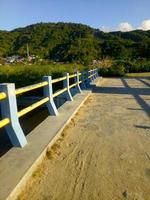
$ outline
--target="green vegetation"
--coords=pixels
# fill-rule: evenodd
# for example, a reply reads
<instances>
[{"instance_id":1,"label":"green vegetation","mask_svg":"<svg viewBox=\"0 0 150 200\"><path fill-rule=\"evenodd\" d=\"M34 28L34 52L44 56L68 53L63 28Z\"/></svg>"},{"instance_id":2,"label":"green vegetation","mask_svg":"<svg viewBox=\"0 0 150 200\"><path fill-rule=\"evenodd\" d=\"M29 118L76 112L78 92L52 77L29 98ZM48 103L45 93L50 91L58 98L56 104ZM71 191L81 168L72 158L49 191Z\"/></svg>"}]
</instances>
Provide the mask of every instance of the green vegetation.
<instances>
[{"instance_id":1,"label":"green vegetation","mask_svg":"<svg viewBox=\"0 0 150 200\"><path fill-rule=\"evenodd\" d=\"M19 65L10 65L0 66L0 81L1 83L6 82L16 83L16 87L20 87L28 85L35 83L41 82L42 76L47 75L52 75L53 78L60 77L61 77L63 72L68 71L66 72L73 73L77 71L77 70L81 70L80 71L85 69L85 67L81 65L73 65L68 64L64 65L60 64L39 65L34 64L32 65L21 65L17 64Z\"/></svg>"},{"instance_id":2,"label":"green vegetation","mask_svg":"<svg viewBox=\"0 0 150 200\"><path fill-rule=\"evenodd\" d=\"M127 73L126 76L129 77L150 77L150 72L146 72L142 73Z\"/></svg>"},{"instance_id":3,"label":"green vegetation","mask_svg":"<svg viewBox=\"0 0 150 200\"><path fill-rule=\"evenodd\" d=\"M150 58L150 31L143 31L139 30L128 32L115 32L105 33L97 29L92 28L88 26L80 24L68 23L38 23L40 24L31 25L24 28L19 28L9 32L7 31L0 31L0 57L5 57L11 55L18 54L24 56L26 55L26 48L27 42L29 45L30 53L37 55L42 58L46 58L50 59L54 61L64 62L77 62L87 64L91 63L94 59L99 60L103 58L110 57L114 59L128 59L132 60L137 58L148 59Z\"/></svg>"},{"instance_id":4,"label":"green vegetation","mask_svg":"<svg viewBox=\"0 0 150 200\"><path fill-rule=\"evenodd\" d=\"M150 72L150 61L146 60L135 60L131 61L123 60L107 60L107 63L105 60L103 65L103 62L101 63L100 72L103 76L123 76L127 73L146 72ZM106 62L106 64L104 63Z\"/></svg>"},{"instance_id":5,"label":"green vegetation","mask_svg":"<svg viewBox=\"0 0 150 200\"><path fill-rule=\"evenodd\" d=\"M40 23L21 28L10 31L0 31L0 64L4 63L4 58L13 55L18 55L26 57L26 49L28 44L30 53L35 55L42 59L47 60L48 64L41 64L37 63L31 65L25 64L18 64L15 66L0 65L0 82L14 82L20 85L25 85L39 81L41 79L42 75L51 74L55 77L65 71L73 72L77 68L81 69L83 65L92 67L92 64L100 68L100 73L105 76L122 76L126 73L137 72L146 72L150 71L150 31L143 31L139 30L128 32L115 32L105 33L97 29L95 29L85 25L72 23ZM62 64L50 64L49 63L56 63L64 63Z\"/></svg>"}]
</instances>

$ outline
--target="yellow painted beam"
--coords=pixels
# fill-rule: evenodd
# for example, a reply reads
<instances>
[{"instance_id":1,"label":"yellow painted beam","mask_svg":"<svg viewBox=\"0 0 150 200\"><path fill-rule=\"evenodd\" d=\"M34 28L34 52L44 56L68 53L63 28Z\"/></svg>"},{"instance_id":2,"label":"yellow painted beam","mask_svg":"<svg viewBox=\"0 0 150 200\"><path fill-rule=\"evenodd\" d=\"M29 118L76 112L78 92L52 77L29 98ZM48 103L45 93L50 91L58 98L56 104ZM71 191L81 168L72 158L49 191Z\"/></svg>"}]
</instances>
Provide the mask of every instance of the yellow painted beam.
<instances>
[{"instance_id":1,"label":"yellow painted beam","mask_svg":"<svg viewBox=\"0 0 150 200\"><path fill-rule=\"evenodd\" d=\"M49 97L47 97L37 102L26 108L25 108L18 112L18 117L21 117L29 112L42 105L49 101Z\"/></svg>"},{"instance_id":2,"label":"yellow painted beam","mask_svg":"<svg viewBox=\"0 0 150 200\"><path fill-rule=\"evenodd\" d=\"M77 74L72 74L74 75L70 75L69 78L72 78L77 76Z\"/></svg>"},{"instance_id":3,"label":"yellow painted beam","mask_svg":"<svg viewBox=\"0 0 150 200\"><path fill-rule=\"evenodd\" d=\"M46 80L45 82L43 82L29 86L17 89L16 91L16 95L31 91L45 86L49 84L48 83Z\"/></svg>"},{"instance_id":4,"label":"yellow painted beam","mask_svg":"<svg viewBox=\"0 0 150 200\"><path fill-rule=\"evenodd\" d=\"M62 77L60 78L54 79L53 78L52 83L56 83L66 79L66 77Z\"/></svg>"},{"instance_id":5,"label":"yellow painted beam","mask_svg":"<svg viewBox=\"0 0 150 200\"><path fill-rule=\"evenodd\" d=\"M92 77L97 74L93 74L89 76L88 77L88 78Z\"/></svg>"},{"instance_id":6,"label":"yellow painted beam","mask_svg":"<svg viewBox=\"0 0 150 200\"><path fill-rule=\"evenodd\" d=\"M1 92L0 95L0 100L1 100L5 99L7 95L3 92Z\"/></svg>"},{"instance_id":7,"label":"yellow painted beam","mask_svg":"<svg viewBox=\"0 0 150 200\"><path fill-rule=\"evenodd\" d=\"M70 88L74 87L79 84L77 83L75 83L71 85L68 87Z\"/></svg>"},{"instance_id":8,"label":"yellow painted beam","mask_svg":"<svg viewBox=\"0 0 150 200\"><path fill-rule=\"evenodd\" d=\"M60 90L53 94L53 98L65 92L66 90L67 92L67 88L63 88L65 89Z\"/></svg>"},{"instance_id":9,"label":"yellow painted beam","mask_svg":"<svg viewBox=\"0 0 150 200\"><path fill-rule=\"evenodd\" d=\"M0 121L0 128L1 128L9 124L10 123L10 119L8 118L6 118Z\"/></svg>"}]
</instances>

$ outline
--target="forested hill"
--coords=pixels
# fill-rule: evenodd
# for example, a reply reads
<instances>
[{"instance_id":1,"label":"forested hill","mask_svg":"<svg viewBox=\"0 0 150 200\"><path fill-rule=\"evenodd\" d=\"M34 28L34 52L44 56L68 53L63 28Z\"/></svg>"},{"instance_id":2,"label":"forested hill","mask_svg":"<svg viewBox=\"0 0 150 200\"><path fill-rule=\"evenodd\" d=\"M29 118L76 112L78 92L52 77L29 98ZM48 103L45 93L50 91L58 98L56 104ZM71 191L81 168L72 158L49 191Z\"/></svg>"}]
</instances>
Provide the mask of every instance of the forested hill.
<instances>
[{"instance_id":1,"label":"forested hill","mask_svg":"<svg viewBox=\"0 0 150 200\"><path fill-rule=\"evenodd\" d=\"M42 58L48 58L55 61L66 61L71 62L75 61L87 63L91 62L93 60L99 59L107 57L111 57L117 59L123 59L146 58L150 58L150 31L143 31L139 30L128 32L115 32L105 33L97 29L95 29L85 25L72 23L39 23L37 24L31 25L24 28L20 28L10 31L0 31L0 57L5 57L11 55L18 54L23 56L26 54L26 50L27 44L29 45L30 53L40 56Z\"/></svg>"}]
</instances>

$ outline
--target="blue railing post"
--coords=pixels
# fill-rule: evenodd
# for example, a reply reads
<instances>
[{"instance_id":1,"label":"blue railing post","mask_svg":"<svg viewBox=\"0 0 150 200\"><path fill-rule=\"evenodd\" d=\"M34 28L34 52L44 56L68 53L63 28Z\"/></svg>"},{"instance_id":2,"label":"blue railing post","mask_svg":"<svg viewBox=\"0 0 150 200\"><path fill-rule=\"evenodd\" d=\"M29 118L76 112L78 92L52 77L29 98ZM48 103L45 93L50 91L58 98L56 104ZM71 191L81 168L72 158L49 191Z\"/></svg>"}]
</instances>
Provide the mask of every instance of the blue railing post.
<instances>
[{"instance_id":1,"label":"blue railing post","mask_svg":"<svg viewBox=\"0 0 150 200\"><path fill-rule=\"evenodd\" d=\"M96 70L92 69L92 81L96 80L95 79L95 74L94 76L95 71Z\"/></svg>"},{"instance_id":2,"label":"blue railing post","mask_svg":"<svg viewBox=\"0 0 150 200\"><path fill-rule=\"evenodd\" d=\"M24 147L27 143L27 141L22 129L19 122L18 115L17 103L16 98L15 89L15 85L12 83L3 83L5 84L0 84L0 91L6 93L7 96L6 99L2 100L0 104L1 104L1 110L2 118L9 118L10 122L11 123L6 126L5 127L6 131L10 139L13 146L18 147Z\"/></svg>"},{"instance_id":3,"label":"blue railing post","mask_svg":"<svg viewBox=\"0 0 150 200\"><path fill-rule=\"evenodd\" d=\"M73 101L73 99L70 91L69 84L69 73L68 72L64 72L63 75L64 76L66 76L66 78L67 79L63 80L63 88L67 88L67 90L64 94L67 101Z\"/></svg>"},{"instance_id":4,"label":"blue railing post","mask_svg":"<svg viewBox=\"0 0 150 200\"><path fill-rule=\"evenodd\" d=\"M47 107L50 114L51 115L57 116L59 114L53 99L53 92L52 81L52 77L50 76L45 76L44 75L43 80L48 82L48 85L43 88L44 90L44 97L49 97L49 100L46 104Z\"/></svg>"},{"instance_id":5,"label":"blue railing post","mask_svg":"<svg viewBox=\"0 0 150 200\"><path fill-rule=\"evenodd\" d=\"M83 92L81 90L79 80L80 82L80 74L77 70L76 75L76 77L74 79L75 83L77 83L76 89L77 89L79 93Z\"/></svg>"},{"instance_id":6,"label":"blue railing post","mask_svg":"<svg viewBox=\"0 0 150 200\"><path fill-rule=\"evenodd\" d=\"M97 68L95 68L95 80L97 77Z\"/></svg>"},{"instance_id":7,"label":"blue railing post","mask_svg":"<svg viewBox=\"0 0 150 200\"><path fill-rule=\"evenodd\" d=\"M89 87L90 86L91 78L89 77L90 75L90 71L87 70L86 73L86 87Z\"/></svg>"},{"instance_id":8,"label":"blue railing post","mask_svg":"<svg viewBox=\"0 0 150 200\"><path fill-rule=\"evenodd\" d=\"M100 76L98 74L98 67L96 70L96 77Z\"/></svg>"},{"instance_id":9,"label":"blue railing post","mask_svg":"<svg viewBox=\"0 0 150 200\"><path fill-rule=\"evenodd\" d=\"M91 75L91 82L93 82L93 68L90 73Z\"/></svg>"},{"instance_id":10,"label":"blue railing post","mask_svg":"<svg viewBox=\"0 0 150 200\"><path fill-rule=\"evenodd\" d=\"M94 79L98 78L96 76L96 69L94 69Z\"/></svg>"},{"instance_id":11,"label":"blue railing post","mask_svg":"<svg viewBox=\"0 0 150 200\"><path fill-rule=\"evenodd\" d=\"M92 70L91 71L90 69L88 73L90 77L89 78L89 83L93 82L92 81Z\"/></svg>"},{"instance_id":12,"label":"blue railing post","mask_svg":"<svg viewBox=\"0 0 150 200\"><path fill-rule=\"evenodd\" d=\"M82 80L81 87L82 89L86 89L85 78L85 71L81 71L81 82Z\"/></svg>"}]
</instances>

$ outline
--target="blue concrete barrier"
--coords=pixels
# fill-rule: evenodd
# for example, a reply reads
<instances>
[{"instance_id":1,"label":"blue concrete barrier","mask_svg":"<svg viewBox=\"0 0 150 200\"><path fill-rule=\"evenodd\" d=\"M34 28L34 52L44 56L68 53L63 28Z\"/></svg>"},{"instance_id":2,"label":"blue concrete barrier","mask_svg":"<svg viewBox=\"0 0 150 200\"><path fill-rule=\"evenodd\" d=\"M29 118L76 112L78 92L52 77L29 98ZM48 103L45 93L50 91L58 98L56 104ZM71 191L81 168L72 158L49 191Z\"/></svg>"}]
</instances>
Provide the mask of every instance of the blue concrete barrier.
<instances>
[{"instance_id":1,"label":"blue concrete barrier","mask_svg":"<svg viewBox=\"0 0 150 200\"><path fill-rule=\"evenodd\" d=\"M98 69L94 69L87 71L77 72L74 74L70 75L67 72L63 73L63 77L58 78L53 80L51 76L44 76L43 78L43 82L29 86L17 89L16 91L15 86L15 84L11 83L0 84L0 103L2 116L2 120L0 120L0 128L6 127L5 128L7 133L14 147L24 147L27 143L27 141L19 122L19 118L30 112L36 108L45 104L46 104L47 107L50 115L52 115L56 116L59 114L53 99L63 93L67 101L73 101L73 98L71 92L70 93L71 88L76 88L77 92L80 93L82 92L81 88L84 89L88 88L93 81L98 77ZM19 111L18 112L17 99L17 95L25 93L39 88L43 88L43 92L44 96L43 99ZM53 93L53 84L54 84L61 81L63 81L63 88L60 90ZM70 79L74 78L74 83L70 85Z\"/></svg>"}]
</instances>

